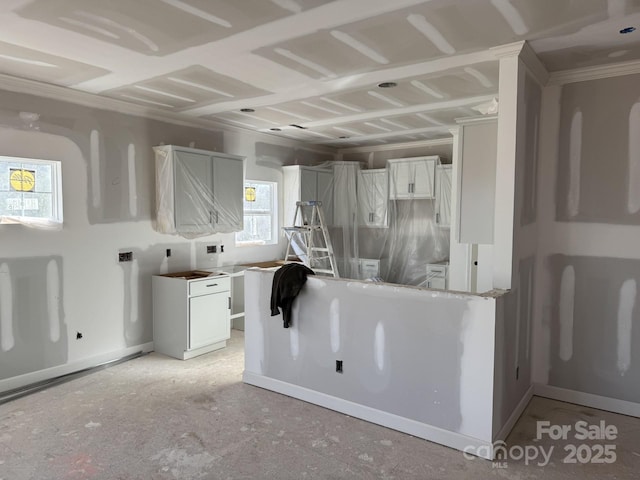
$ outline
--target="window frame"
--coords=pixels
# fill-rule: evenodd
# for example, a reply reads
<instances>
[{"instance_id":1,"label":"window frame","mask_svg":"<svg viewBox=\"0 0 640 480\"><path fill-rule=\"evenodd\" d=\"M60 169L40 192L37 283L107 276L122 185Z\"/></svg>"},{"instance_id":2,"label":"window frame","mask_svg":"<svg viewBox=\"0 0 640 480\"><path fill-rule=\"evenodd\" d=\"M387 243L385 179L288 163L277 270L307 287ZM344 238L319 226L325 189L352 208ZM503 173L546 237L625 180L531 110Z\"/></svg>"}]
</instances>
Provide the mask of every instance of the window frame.
<instances>
[{"instance_id":1,"label":"window frame","mask_svg":"<svg viewBox=\"0 0 640 480\"><path fill-rule=\"evenodd\" d=\"M62 225L63 221L63 205L62 182L62 162L58 160L52 160L0 155L0 165L4 163L19 163L22 169L29 168L24 165L31 165L35 164L44 165L51 167L51 201L52 215L49 217L37 217L26 215L0 215L0 225L5 224L24 224L36 226L40 224L47 223ZM24 213L24 209L20 213Z\"/></svg>"},{"instance_id":2,"label":"window frame","mask_svg":"<svg viewBox=\"0 0 640 480\"><path fill-rule=\"evenodd\" d=\"M238 240L238 235L245 231L236 232L235 237L235 245L239 247L270 246L278 243L278 182L273 181L245 179L243 183L243 226L244 224L244 219L247 215L252 216L268 216L271 220L271 238L268 240L254 240L242 241ZM244 209L244 196L245 188L254 185L271 185L271 201L270 210L262 211L248 211Z\"/></svg>"}]
</instances>

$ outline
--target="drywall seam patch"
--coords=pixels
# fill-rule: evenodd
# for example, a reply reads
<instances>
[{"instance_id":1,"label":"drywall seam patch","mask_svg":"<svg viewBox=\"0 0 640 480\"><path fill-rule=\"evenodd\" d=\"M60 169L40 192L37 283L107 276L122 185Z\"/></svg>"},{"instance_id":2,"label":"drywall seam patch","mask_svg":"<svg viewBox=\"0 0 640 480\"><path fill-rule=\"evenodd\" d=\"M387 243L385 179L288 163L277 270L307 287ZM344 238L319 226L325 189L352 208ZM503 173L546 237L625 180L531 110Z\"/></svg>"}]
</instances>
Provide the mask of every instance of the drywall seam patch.
<instances>
[{"instance_id":1,"label":"drywall seam patch","mask_svg":"<svg viewBox=\"0 0 640 480\"><path fill-rule=\"evenodd\" d=\"M330 33L334 38L338 40L357 51L363 55L376 62L385 65L389 63L389 60L372 48L346 33L336 30L332 30Z\"/></svg>"},{"instance_id":2,"label":"drywall seam patch","mask_svg":"<svg viewBox=\"0 0 640 480\"><path fill-rule=\"evenodd\" d=\"M524 35L529 32L529 29L520 13L515 6L511 4L510 0L490 0L493 5L504 18L516 35Z\"/></svg>"},{"instance_id":3,"label":"drywall seam patch","mask_svg":"<svg viewBox=\"0 0 640 480\"><path fill-rule=\"evenodd\" d=\"M131 296L130 305L130 322L134 323L138 322L138 315L139 311L138 307L139 293L139 286L140 280L138 259L134 258L131 264L130 273L130 292Z\"/></svg>"},{"instance_id":4,"label":"drywall seam patch","mask_svg":"<svg viewBox=\"0 0 640 480\"><path fill-rule=\"evenodd\" d=\"M433 26L423 15L417 14L411 14L407 16L407 21L430 41L434 44L435 47L443 53L451 55L456 52L455 48L449 43L442 33Z\"/></svg>"},{"instance_id":5,"label":"drywall seam patch","mask_svg":"<svg viewBox=\"0 0 640 480\"><path fill-rule=\"evenodd\" d=\"M628 159L628 165L629 169L628 174L628 212L634 214L640 211L640 117L640 100L632 106L629 115L629 127L628 134L629 138Z\"/></svg>"},{"instance_id":6,"label":"drywall seam patch","mask_svg":"<svg viewBox=\"0 0 640 480\"><path fill-rule=\"evenodd\" d=\"M374 360L377 367L379 371L383 371L384 367L385 353L385 336L384 327L381 321L378 321L375 329L374 338L374 352L375 356Z\"/></svg>"},{"instance_id":7,"label":"drywall seam patch","mask_svg":"<svg viewBox=\"0 0 640 480\"><path fill-rule=\"evenodd\" d=\"M135 146L132 142L128 146L128 156L127 160L128 170L129 203L129 212L132 217L137 217L137 202L136 167L136 157Z\"/></svg>"},{"instance_id":8,"label":"drywall seam patch","mask_svg":"<svg viewBox=\"0 0 640 480\"><path fill-rule=\"evenodd\" d=\"M7 263L0 264L0 346L4 352L11 350L15 344L13 332L13 295L10 269Z\"/></svg>"},{"instance_id":9,"label":"drywall seam patch","mask_svg":"<svg viewBox=\"0 0 640 480\"><path fill-rule=\"evenodd\" d=\"M575 285L575 271L573 266L569 265L564 268L561 279L560 291L559 314L560 335L559 336L559 357L564 361L568 361L572 358L573 352L573 337L574 315Z\"/></svg>"},{"instance_id":10,"label":"drywall seam patch","mask_svg":"<svg viewBox=\"0 0 640 480\"><path fill-rule=\"evenodd\" d=\"M47 284L47 305L50 334L50 339L53 343L60 341L60 278L58 264L56 260L52 259L47 264L46 272Z\"/></svg>"},{"instance_id":11,"label":"drywall seam patch","mask_svg":"<svg viewBox=\"0 0 640 480\"><path fill-rule=\"evenodd\" d=\"M92 203L94 208L99 208L101 204L100 177L100 133L95 129L90 132L90 155L91 175Z\"/></svg>"},{"instance_id":12,"label":"drywall seam patch","mask_svg":"<svg viewBox=\"0 0 640 480\"><path fill-rule=\"evenodd\" d=\"M618 342L617 351L617 366L619 373L623 375L629 370L631 362L632 323L637 291L636 279L626 279L623 283L620 289L618 310L617 315L617 338Z\"/></svg>"},{"instance_id":13,"label":"drywall seam patch","mask_svg":"<svg viewBox=\"0 0 640 480\"><path fill-rule=\"evenodd\" d=\"M571 123L570 133L569 154L569 186L567 202L567 208L569 216L573 217L577 215L579 210L580 194L580 182L581 176L580 167L581 167L582 127L583 119L581 110L576 110L573 115Z\"/></svg>"},{"instance_id":14,"label":"drywall seam patch","mask_svg":"<svg viewBox=\"0 0 640 480\"><path fill-rule=\"evenodd\" d=\"M330 325L330 338L331 348L333 353L338 353L340 349L340 302L339 298L334 298L331 302L329 307Z\"/></svg>"}]
</instances>

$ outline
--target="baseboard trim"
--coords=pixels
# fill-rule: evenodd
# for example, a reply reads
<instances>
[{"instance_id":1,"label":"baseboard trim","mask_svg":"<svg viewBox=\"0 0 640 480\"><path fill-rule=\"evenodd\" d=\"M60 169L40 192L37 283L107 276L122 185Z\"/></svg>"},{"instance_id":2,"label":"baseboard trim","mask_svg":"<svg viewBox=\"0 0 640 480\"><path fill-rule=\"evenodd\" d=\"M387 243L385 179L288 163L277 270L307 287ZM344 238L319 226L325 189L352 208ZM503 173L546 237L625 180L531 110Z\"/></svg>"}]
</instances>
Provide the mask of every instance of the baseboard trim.
<instances>
[{"instance_id":1,"label":"baseboard trim","mask_svg":"<svg viewBox=\"0 0 640 480\"><path fill-rule=\"evenodd\" d=\"M534 394L534 385L531 385L524 395L521 400L513 411L507 421L495 437L493 442L500 441L504 441L511 431L526 408L531 400Z\"/></svg>"},{"instance_id":2,"label":"baseboard trim","mask_svg":"<svg viewBox=\"0 0 640 480\"><path fill-rule=\"evenodd\" d=\"M336 397L303 387L253 373L245 370L243 374L243 381L248 384L263 388L295 398L357 418L449 447L464 452L466 447L468 452L482 458L489 459L493 454L493 446L491 442L482 440L446 430L369 407Z\"/></svg>"},{"instance_id":3,"label":"baseboard trim","mask_svg":"<svg viewBox=\"0 0 640 480\"><path fill-rule=\"evenodd\" d=\"M61 365L17 376L0 380L0 393L24 387L35 383L52 379L90 368L125 357L138 352L149 352L155 349L152 341L147 343L138 345L98 355L74 362Z\"/></svg>"},{"instance_id":4,"label":"baseboard trim","mask_svg":"<svg viewBox=\"0 0 640 480\"><path fill-rule=\"evenodd\" d=\"M567 402L629 416L640 417L640 403L636 403L593 394L586 393L543 384L534 384L534 395L555 400Z\"/></svg>"}]
</instances>

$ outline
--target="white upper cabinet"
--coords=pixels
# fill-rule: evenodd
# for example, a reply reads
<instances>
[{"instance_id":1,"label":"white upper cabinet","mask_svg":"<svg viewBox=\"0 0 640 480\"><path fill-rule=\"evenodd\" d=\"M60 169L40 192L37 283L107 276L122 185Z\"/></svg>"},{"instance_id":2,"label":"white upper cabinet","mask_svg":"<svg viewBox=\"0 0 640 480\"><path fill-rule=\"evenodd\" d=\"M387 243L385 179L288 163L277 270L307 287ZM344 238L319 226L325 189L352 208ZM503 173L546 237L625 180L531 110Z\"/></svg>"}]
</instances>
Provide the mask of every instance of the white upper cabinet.
<instances>
[{"instance_id":1,"label":"white upper cabinet","mask_svg":"<svg viewBox=\"0 0 640 480\"><path fill-rule=\"evenodd\" d=\"M358 221L359 225L369 227L388 227L388 222L387 218L388 212L388 173L386 169L359 170L358 177L357 191L358 197Z\"/></svg>"},{"instance_id":2,"label":"white upper cabinet","mask_svg":"<svg viewBox=\"0 0 640 480\"><path fill-rule=\"evenodd\" d=\"M157 230L164 233L177 233L184 236L193 237L221 232L226 233L243 230L243 158L225 154L169 145L154 147L156 155L156 188Z\"/></svg>"},{"instance_id":3,"label":"white upper cabinet","mask_svg":"<svg viewBox=\"0 0 640 480\"><path fill-rule=\"evenodd\" d=\"M438 165L436 168L436 202L435 207L437 224L441 227L446 228L450 227L451 200L452 184L452 165L448 164L444 165Z\"/></svg>"},{"instance_id":4,"label":"white upper cabinet","mask_svg":"<svg viewBox=\"0 0 640 480\"><path fill-rule=\"evenodd\" d=\"M283 222L285 226L289 226L293 225L294 216L296 208L296 202L301 201L321 201L326 224L333 225L333 172L329 170L296 165L283 167L284 179L284 208L285 214Z\"/></svg>"},{"instance_id":5,"label":"white upper cabinet","mask_svg":"<svg viewBox=\"0 0 640 480\"><path fill-rule=\"evenodd\" d=\"M435 178L435 167L439 160L439 156L428 156L426 157L416 157L388 160L389 168L389 176L390 199L433 199L435 196L434 186Z\"/></svg>"}]
</instances>

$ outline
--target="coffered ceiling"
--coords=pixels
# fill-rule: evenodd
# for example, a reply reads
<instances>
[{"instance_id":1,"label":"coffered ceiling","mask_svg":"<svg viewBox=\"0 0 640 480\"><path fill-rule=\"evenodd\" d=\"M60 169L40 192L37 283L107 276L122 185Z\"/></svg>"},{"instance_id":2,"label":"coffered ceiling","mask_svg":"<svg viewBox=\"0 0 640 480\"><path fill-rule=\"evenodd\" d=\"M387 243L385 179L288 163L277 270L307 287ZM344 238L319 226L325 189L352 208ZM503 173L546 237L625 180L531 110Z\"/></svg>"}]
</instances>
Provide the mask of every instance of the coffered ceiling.
<instances>
[{"instance_id":1,"label":"coffered ceiling","mask_svg":"<svg viewBox=\"0 0 640 480\"><path fill-rule=\"evenodd\" d=\"M498 64L490 48L527 39L549 71L640 60L640 31L621 35L620 30L640 24L640 0L158 0L3 0L0 4L0 73L93 93L184 116L211 119L239 127L334 146L367 145L446 137L455 118L478 113L474 109L498 96ZM394 82L396 86L381 88L381 82Z\"/></svg>"}]
</instances>

